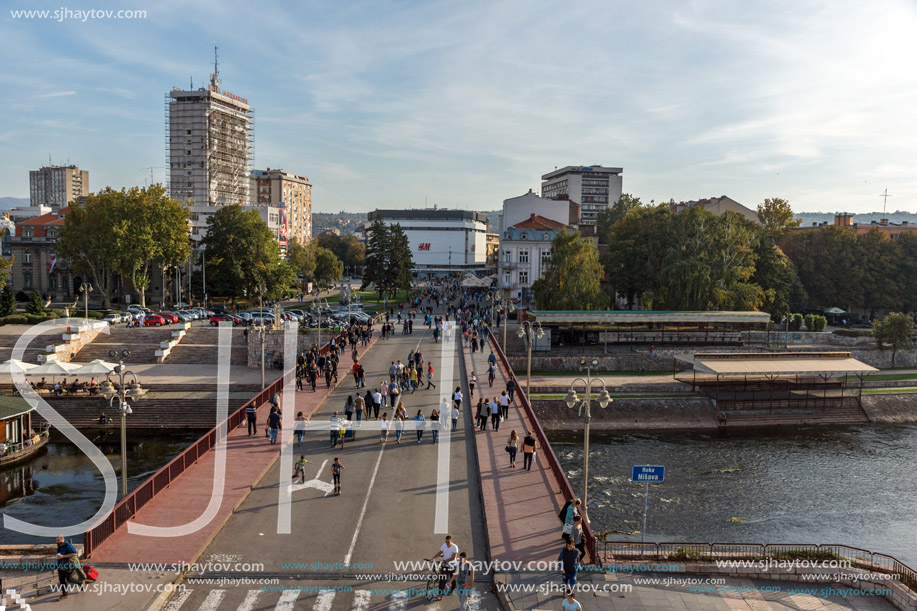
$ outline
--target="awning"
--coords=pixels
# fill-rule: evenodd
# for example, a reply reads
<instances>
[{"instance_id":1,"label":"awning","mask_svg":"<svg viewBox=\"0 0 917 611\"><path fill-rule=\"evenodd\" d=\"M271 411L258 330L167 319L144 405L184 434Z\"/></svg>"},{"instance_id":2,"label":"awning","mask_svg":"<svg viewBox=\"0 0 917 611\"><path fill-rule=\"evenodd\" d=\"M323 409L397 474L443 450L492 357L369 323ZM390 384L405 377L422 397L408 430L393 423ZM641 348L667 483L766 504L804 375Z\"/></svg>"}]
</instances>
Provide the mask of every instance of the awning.
<instances>
[{"instance_id":1,"label":"awning","mask_svg":"<svg viewBox=\"0 0 917 611\"><path fill-rule=\"evenodd\" d=\"M836 376L874 373L879 370L852 357L851 353L798 353L746 354L742 353L730 354L696 354L694 358L694 369L697 373L721 376L788 376L803 375Z\"/></svg>"},{"instance_id":2,"label":"awning","mask_svg":"<svg viewBox=\"0 0 917 611\"><path fill-rule=\"evenodd\" d=\"M529 316L544 324L560 323L577 324L676 323L741 323L768 324L771 315L766 312L748 311L648 311L626 310L598 311L537 311L529 311Z\"/></svg>"}]
</instances>

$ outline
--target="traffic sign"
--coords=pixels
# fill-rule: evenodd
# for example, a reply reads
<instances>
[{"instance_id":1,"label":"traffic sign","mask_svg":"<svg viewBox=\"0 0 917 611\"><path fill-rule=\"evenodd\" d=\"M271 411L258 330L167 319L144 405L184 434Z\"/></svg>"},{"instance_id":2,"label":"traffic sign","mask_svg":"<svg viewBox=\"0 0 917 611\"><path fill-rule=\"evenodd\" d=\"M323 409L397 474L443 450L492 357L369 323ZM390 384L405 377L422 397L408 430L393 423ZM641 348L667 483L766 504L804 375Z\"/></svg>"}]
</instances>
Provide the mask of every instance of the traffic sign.
<instances>
[{"instance_id":1,"label":"traffic sign","mask_svg":"<svg viewBox=\"0 0 917 611\"><path fill-rule=\"evenodd\" d=\"M664 480L665 466L658 466L644 465L642 466L633 466L632 475L632 482L663 482Z\"/></svg>"}]
</instances>

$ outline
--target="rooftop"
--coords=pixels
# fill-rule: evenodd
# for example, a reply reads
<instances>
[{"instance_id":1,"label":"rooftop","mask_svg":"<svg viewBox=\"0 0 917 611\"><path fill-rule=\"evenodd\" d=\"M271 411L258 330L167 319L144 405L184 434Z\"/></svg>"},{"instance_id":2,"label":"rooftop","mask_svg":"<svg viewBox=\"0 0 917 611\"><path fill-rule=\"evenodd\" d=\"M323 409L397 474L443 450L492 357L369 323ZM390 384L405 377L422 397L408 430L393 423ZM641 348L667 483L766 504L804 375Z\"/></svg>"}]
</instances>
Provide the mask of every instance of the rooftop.
<instances>
[{"instance_id":1,"label":"rooftop","mask_svg":"<svg viewBox=\"0 0 917 611\"><path fill-rule=\"evenodd\" d=\"M377 218L385 220L448 220L465 219L487 223L487 216L479 212L454 209L436 208L425 208L423 209L379 209L369 212L367 217L370 222Z\"/></svg>"},{"instance_id":2,"label":"rooftop","mask_svg":"<svg viewBox=\"0 0 917 611\"><path fill-rule=\"evenodd\" d=\"M560 230L567 228L567 225L551 219L532 213L529 219L518 223L512 226L512 228L525 229Z\"/></svg>"},{"instance_id":3,"label":"rooftop","mask_svg":"<svg viewBox=\"0 0 917 611\"><path fill-rule=\"evenodd\" d=\"M34 410L31 406L24 398L16 396L0 396L0 420L6 420Z\"/></svg>"},{"instance_id":4,"label":"rooftop","mask_svg":"<svg viewBox=\"0 0 917 611\"><path fill-rule=\"evenodd\" d=\"M592 311L544 311L532 310L528 315L543 323L593 323L604 324L627 323L750 323L767 324L771 317L767 312L747 311L650 311L628 310Z\"/></svg>"},{"instance_id":5,"label":"rooftop","mask_svg":"<svg viewBox=\"0 0 917 611\"><path fill-rule=\"evenodd\" d=\"M594 165L590 166L567 166L542 175L542 180L549 180L567 174L584 174L592 172L597 172L615 174L621 174L623 169L619 167L607 167L599 165Z\"/></svg>"},{"instance_id":6,"label":"rooftop","mask_svg":"<svg viewBox=\"0 0 917 611\"><path fill-rule=\"evenodd\" d=\"M868 374L879 370L853 358L850 352L805 352L801 353L699 353L694 355L694 369L697 373L721 376L744 376L748 375L781 376L809 375L832 376L851 374Z\"/></svg>"}]
</instances>

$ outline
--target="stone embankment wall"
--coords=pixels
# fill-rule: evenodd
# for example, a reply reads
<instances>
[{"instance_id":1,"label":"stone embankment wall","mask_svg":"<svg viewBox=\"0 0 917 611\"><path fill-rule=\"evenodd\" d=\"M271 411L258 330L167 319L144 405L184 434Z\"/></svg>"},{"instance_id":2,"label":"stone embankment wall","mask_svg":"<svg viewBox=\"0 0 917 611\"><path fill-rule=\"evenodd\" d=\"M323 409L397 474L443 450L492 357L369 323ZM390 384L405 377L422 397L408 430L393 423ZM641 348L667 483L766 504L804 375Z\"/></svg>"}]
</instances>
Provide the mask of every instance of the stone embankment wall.
<instances>
[{"instance_id":1,"label":"stone embankment wall","mask_svg":"<svg viewBox=\"0 0 917 611\"><path fill-rule=\"evenodd\" d=\"M282 362L284 349L284 331L269 330L265 334L264 340L265 354L265 367L270 369L275 360ZM258 332L249 329L248 340L248 368L261 368L261 339ZM298 332L297 354L301 351L306 351L314 344L318 344L318 334L311 332ZM321 338L322 344L327 343L335 333L322 331ZM348 373L339 371L339 375Z\"/></svg>"},{"instance_id":2,"label":"stone embankment wall","mask_svg":"<svg viewBox=\"0 0 917 611\"><path fill-rule=\"evenodd\" d=\"M669 430L702 429L717 428L713 402L705 397L637 398L616 398L609 407L603 409L593 400L591 429L596 430ZM581 429L583 425L583 418L577 414L577 410L568 408L562 399L536 400L532 402L533 408L543 428L547 431L565 431Z\"/></svg>"},{"instance_id":3,"label":"stone embankment wall","mask_svg":"<svg viewBox=\"0 0 917 611\"><path fill-rule=\"evenodd\" d=\"M901 393L899 394L886 394L864 395L861 400L862 406L870 421L880 423L917 423L917 393Z\"/></svg>"}]
</instances>

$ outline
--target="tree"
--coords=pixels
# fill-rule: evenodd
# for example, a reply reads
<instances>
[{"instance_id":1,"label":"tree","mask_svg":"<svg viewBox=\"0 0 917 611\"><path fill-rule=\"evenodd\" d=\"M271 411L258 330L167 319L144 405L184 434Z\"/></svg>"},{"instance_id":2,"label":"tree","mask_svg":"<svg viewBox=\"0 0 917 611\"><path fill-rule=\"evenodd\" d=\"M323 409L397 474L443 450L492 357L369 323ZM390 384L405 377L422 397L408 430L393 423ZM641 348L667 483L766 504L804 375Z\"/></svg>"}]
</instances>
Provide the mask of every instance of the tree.
<instances>
[{"instance_id":1,"label":"tree","mask_svg":"<svg viewBox=\"0 0 917 611\"><path fill-rule=\"evenodd\" d=\"M664 258L673 241L672 227L674 218L667 205L661 204L655 207L641 207L632 209L610 228L607 240L608 248L601 260L608 274L613 294L623 295L627 301L628 307L633 307L638 299L649 306L655 296L660 294Z\"/></svg>"},{"instance_id":2,"label":"tree","mask_svg":"<svg viewBox=\"0 0 917 611\"><path fill-rule=\"evenodd\" d=\"M315 271L313 277L316 284L319 289L327 289L333 287L336 282L340 279L343 272L343 264L331 250L318 246L314 247Z\"/></svg>"},{"instance_id":3,"label":"tree","mask_svg":"<svg viewBox=\"0 0 917 611\"><path fill-rule=\"evenodd\" d=\"M45 311L45 306L44 299L40 293L36 290L29 295L29 300L26 306L27 313L32 314L43 314Z\"/></svg>"},{"instance_id":4,"label":"tree","mask_svg":"<svg viewBox=\"0 0 917 611\"><path fill-rule=\"evenodd\" d=\"M872 321L873 334L881 351L888 345L893 349L892 360L892 367L895 367L896 354L899 349L909 351L914 349L912 334L914 326L914 321L910 316L900 313L890 313L884 319Z\"/></svg>"},{"instance_id":5,"label":"tree","mask_svg":"<svg viewBox=\"0 0 917 611\"><path fill-rule=\"evenodd\" d=\"M605 272L599 260L598 250L591 241L582 239L578 231L560 231L552 242L550 259L542 276L533 285L537 308L543 310L597 310L607 308L608 296L602 291L600 283Z\"/></svg>"},{"instance_id":6,"label":"tree","mask_svg":"<svg viewBox=\"0 0 917 611\"><path fill-rule=\"evenodd\" d=\"M290 274L276 267L281 265L280 251L275 235L255 210L244 210L240 204L225 205L207 219L208 230L203 242L208 254L208 271L212 271L214 292L234 298L242 295L276 294L289 286Z\"/></svg>"},{"instance_id":7,"label":"tree","mask_svg":"<svg viewBox=\"0 0 917 611\"><path fill-rule=\"evenodd\" d=\"M389 274L388 261L391 248L391 239L388 226L378 217L373 220L369 233L365 255L364 281L373 285L378 293L378 297L381 301L384 292L389 288Z\"/></svg>"},{"instance_id":8,"label":"tree","mask_svg":"<svg viewBox=\"0 0 917 611\"><path fill-rule=\"evenodd\" d=\"M287 254L287 260L295 273L302 278L301 290L305 292L305 285L308 281L312 280L316 270L315 249L313 246L314 242L307 244L302 244L296 238L292 238L288 245Z\"/></svg>"},{"instance_id":9,"label":"tree","mask_svg":"<svg viewBox=\"0 0 917 611\"><path fill-rule=\"evenodd\" d=\"M398 290L410 288L413 270L413 259L408 238L400 224L390 226L390 253L389 260L391 279L391 298L395 297Z\"/></svg>"},{"instance_id":10,"label":"tree","mask_svg":"<svg viewBox=\"0 0 917 611\"><path fill-rule=\"evenodd\" d=\"M608 240L612 227L626 216L629 211L643 206L640 199L629 194L622 194L617 201L600 212L597 217L597 233L600 243L607 244L611 244Z\"/></svg>"},{"instance_id":11,"label":"tree","mask_svg":"<svg viewBox=\"0 0 917 611\"><path fill-rule=\"evenodd\" d=\"M7 282L3 282L2 287L0 290L0 316L7 316L15 313L16 307L16 303L12 289Z\"/></svg>"},{"instance_id":12,"label":"tree","mask_svg":"<svg viewBox=\"0 0 917 611\"><path fill-rule=\"evenodd\" d=\"M757 210L757 214L762 226L763 231L776 239L786 233L788 230L799 226L801 222L800 218L795 220L793 212L789 204L786 200L779 198L766 198L763 203L758 205Z\"/></svg>"},{"instance_id":13,"label":"tree","mask_svg":"<svg viewBox=\"0 0 917 611\"><path fill-rule=\"evenodd\" d=\"M325 233L316 238L318 245L331 250L342 262L346 269L351 269L364 264L366 247L356 236L352 235L339 236L332 233Z\"/></svg>"}]
</instances>

